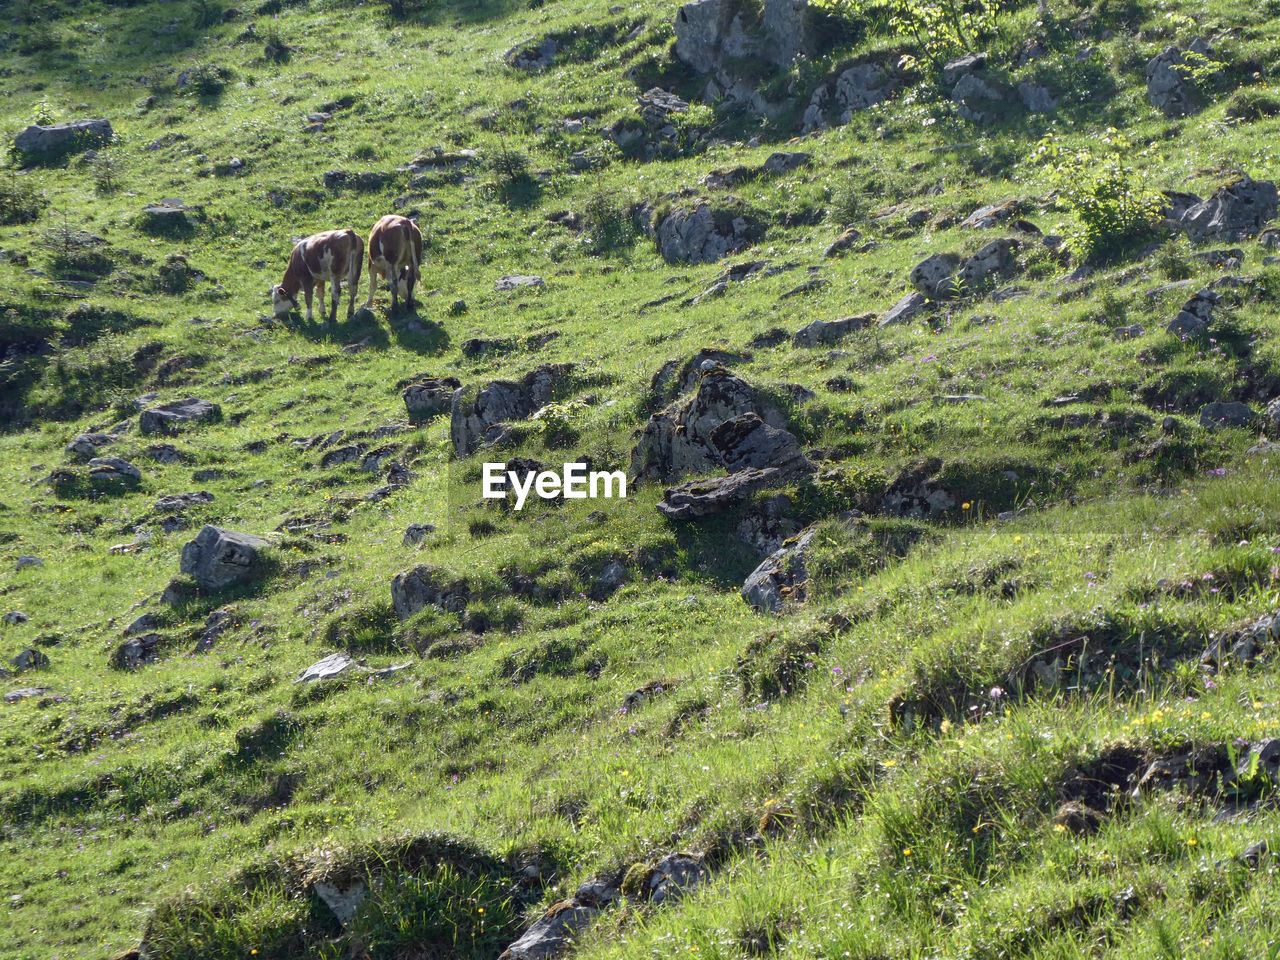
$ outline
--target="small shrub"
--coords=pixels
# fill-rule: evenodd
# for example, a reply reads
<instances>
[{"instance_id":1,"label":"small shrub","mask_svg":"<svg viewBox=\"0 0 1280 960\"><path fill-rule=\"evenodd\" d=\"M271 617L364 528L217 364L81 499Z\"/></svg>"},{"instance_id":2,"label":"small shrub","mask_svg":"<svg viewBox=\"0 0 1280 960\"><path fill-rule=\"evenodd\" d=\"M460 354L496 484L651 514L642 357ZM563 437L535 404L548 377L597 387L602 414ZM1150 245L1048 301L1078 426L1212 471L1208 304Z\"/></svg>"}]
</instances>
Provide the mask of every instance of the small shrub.
<instances>
[{"instance_id":1,"label":"small shrub","mask_svg":"<svg viewBox=\"0 0 1280 960\"><path fill-rule=\"evenodd\" d=\"M587 199L584 210L588 226L589 249L594 254L605 254L634 245L637 234L635 223L628 204L617 194L602 190L594 193Z\"/></svg>"},{"instance_id":2,"label":"small shrub","mask_svg":"<svg viewBox=\"0 0 1280 960\"><path fill-rule=\"evenodd\" d=\"M1032 157L1046 167L1059 192L1059 205L1074 214L1080 220L1080 229L1068 239L1069 248L1084 261L1096 261L1114 258L1151 235L1162 203L1157 194L1146 187L1132 161L1135 148L1113 127L1099 138L1099 150L1067 148L1051 135L1041 141Z\"/></svg>"},{"instance_id":3,"label":"small shrub","mask_svg":"<svg viewBox=\"0 0 1280 960\"><path fill-rule=\"evenodd\" d=\"M490 159L489 166L491 176L488 186L493 195L508 206L528 206L536 201L541 192L538 182L530 173L531 161L527 153L520 151L508 149L504 140L499 152Z\"/></svg>"},{"instance_id":4,"label":"small shrub","mask_svg":"<svg viewBox=\"0 0 1280 960\"><path fill-rule=\"evenodd\" d=\"M96 193L101 196L113 194L120 189L120 164L118 158L113 154L101 151L90 163Z\"/></svg>"},{"instance_id":5,"label":"small shrub","mask_svg":"<svg viewBox=\"0 0 1280 960\"><path fill-rule=\"evenodd\" d=\"M355 145L351 152L352 158L358 160L374 160L379 157L379 153L376 147L366 142Z\"/></svg>"},{"instance_id":6,"label":"small shrub","mask_svg":"<svg viewBox=\"0 0 1280 960\"><path fill-rule=\"evenodd\" d=\"M13 225L31 222L38 218L46 203L33 186L15 172L11 172L8 178L0 183L0 225Z\"/></svg>"},{"instance_id":7,"label":"small shrub","mask_svg":"<svg viewBox=\"0 0 1280 960\"><path fill-rule=\"evenodd\" d=\"M1169 281L1178 281L1189 278L1193 272L1190 244L1185 236L1179 236L1162 245L1156 255L1155 262L1156 269Z\"/></svg>"},{"instance_id":8,"label":"small shrub","mask_svg":"<svg viewBox=\"0 0 1280 960\"><path fill-rule=\"evenodd\" d=\"M231 69L220 65L207 63L198 65L188 70L187 83L192 93L203 98L216 98L222 94L235 75Z\"/></svg>"}]
</instances>

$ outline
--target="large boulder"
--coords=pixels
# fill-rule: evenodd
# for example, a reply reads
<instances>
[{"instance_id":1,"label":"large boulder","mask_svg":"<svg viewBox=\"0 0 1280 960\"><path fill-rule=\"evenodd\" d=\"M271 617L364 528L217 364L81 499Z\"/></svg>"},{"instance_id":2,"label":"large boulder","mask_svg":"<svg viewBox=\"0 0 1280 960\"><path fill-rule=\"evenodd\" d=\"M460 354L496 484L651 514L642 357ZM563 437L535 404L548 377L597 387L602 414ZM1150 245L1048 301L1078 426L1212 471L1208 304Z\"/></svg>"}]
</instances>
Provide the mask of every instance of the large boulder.
<instances>
[{"instance_id":1,"label":"large boulder","mask_svg":"<svg viewBox=\"0 0 1280 960\"><path fill-rule=\"evenodd\" d=\"M714 209L704 201L699 201L691 208L677 207L661 220L657 232L657 245L662 256L668 263L697 264L715 262L750 245L761 235L760 225L750 216L727 209Z\"/></svg>"},{"instance_id":2,"label":"large boulder","mask_svg":"<svg viewBox=\"0 0 1280 960\"><path fill-rule=\"evenodd\" d=\"M656 406L665 406L677 398L696 389L704 370L719 364L726 366L745 362L752 357L748 353L733 353L715 348L704 348L683 361L677 358L668 359L651 378L648 395L650 403Z\"/></svg>"},{"instance_id":3,"label":"large boulder","mask_svg":"<svg viewBox=\"0 0 1280 960\"><path fill-rule=\"evenodd\" d=\"M460 458L476 451L490 429L497 425L527 418L552 399L556 387L574 368L574 364L542 364L528 373L520 381L496 380L482 386L471 386L455 390L451 399L451 439L456 453Z\"/></svg>"},{"instance_id":4,"label":"large boulder","mask_svg":"<svg viewBox=\"0 0 1280 960\"><path fill-rule=\"evenodd\" d=\"M814 471L814 466L805 455L797 439L789 432L766 423L754 412L747 412L722 423L711 432L709 441L721 465L731 472L749 469L772 469L789 478Z\"/></svg>"},{"instance_id":5,"label":"large boulder","mask_svg":"<svg viewBox=\"0 0 1280 960\"><path fill-rule=\"evenodd\" d=\"M120 669L133 670L146 663L153 662L158 658L158 653L164 639L161 634L153 632L131 637L117 648L112 658L112 665Z\"/></svg>"},{"instance_id":6,"label":"large boulder","mask_svg":"<svg viewBox=\"0 0 1280 960\"><path fill-rule=\"evenodd\" d=\"M1198 100L1195 89L1190 80L1190 67L1182 50L1175 46L1169 46L1147 63L1145 70L1148 100L1167 118L1184 117L1198 110ZM1194 52L1204 53L1203 49Z\"/></svg>"},{"instance_id":7,"label":"large boulder","mask_svg":"<svg viewBox=\"0 0 1280 960\"><path fill-rule=\"evenodd\" d=\"M114 134L110 122L105 119L83 119L48 125L29 125L14 138L13 147L16 153L30 155L60 155L100 145L111 140Z\"/></svg>"},{"instance_id":8,"label":"large boulder","mask_svg":"<svg viewBox=\"0 0 1280 960\"><path fill-rule=\"evenodd\" d=\"M831 344L850 334L863 329L876 319L874 314L857 315L831 321L815 320L799 330L792 337L793 345L797 347L814 347Z\"/></svg>"},{"instance_id":9,"label":"large boulder","mask_svg":"<svg viewBox=\"0 0 1280 960\"><path fill-rule=\"evenodd\" d=\"M1264 225L1275 218L1280 197L1273 181L1255 181L1245 174L1239 179L1223 185L1208 199L1192 205L1182 213L1179 222L1193 240L1198 240L1212 237L1226 240L1237 240L1258 234Z\"/></svg>"},{"instance_id":10,"label":"large boulder","mask_svg":"<svg viewBox=\"0 0 1280 960\"><path fill-rule=\"evenodd\" d=\"M398 619L406 620L430 605L444 612L462 612L466 607L469 597L469 590L465 581L439 568L428 565L420 565L394 576L391 585L391 591L393 606Z\"/></svg>"},{"instance_id":11,"label":"large boulder","mask_svg":"<svg viewBox=\"0 0 1280 960\"><path fill-rule=\"evenodd\" d=\"M198 422L213 422L221 419L222 414L220 404L195 398L189 398L160 404L142 411L139 422L140 431L146 435L166 435L175 433L185 425Z\"/></svg>"},{"instance_id":12,"label":"large boulder","mask_svg":"<svg viewBox=\"0 0 1280 960\"><path fill-rule=\"evenodd\" d=\"M643 429L631 457L631 475L637 479L672 479L691 474L708 474L722 465L721 455L712 442L712 433L724 423L744 414L755 413L763 423L785 432L785 420L775 406L759 395L756 389L718 364L707 361L694 393L651 417Z\"/></svg>"},{"instance_id":13,"label":"large boulder","mask_svg":"<svg viewBox=\"0 0 1280 960\"><path fill-rule=\"evenodd\" d=\"M269 543L266 539L254 535L235 532L206 524L193 540L184 545L181 556L180 569L182 573L191 575L202 589L216 591L251 581L259 574L264 558L263 552Z\"/></svg>"},{"instance_id":14,"label":"large boulder","mask_svg":"<svg viewBox=\"0 0 1280 960\"><path fill-rule=\"evenodd\" d=\"M656 507L666 517L673 520L691 521L722 512L740 504L757 491L776 487L785 480L777 470L771 468L739 470L727 476L692 480L667 489Z\"/></svg>"}]
</instances>

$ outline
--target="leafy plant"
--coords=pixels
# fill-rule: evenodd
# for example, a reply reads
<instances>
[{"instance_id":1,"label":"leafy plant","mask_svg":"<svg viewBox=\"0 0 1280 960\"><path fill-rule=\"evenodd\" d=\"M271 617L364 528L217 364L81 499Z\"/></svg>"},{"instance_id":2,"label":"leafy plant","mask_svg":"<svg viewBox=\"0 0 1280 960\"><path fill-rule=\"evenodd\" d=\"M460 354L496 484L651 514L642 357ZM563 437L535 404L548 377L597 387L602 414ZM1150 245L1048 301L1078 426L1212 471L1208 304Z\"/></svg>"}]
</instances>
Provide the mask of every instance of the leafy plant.
<instances>
[{"instance_id":1,"label":"leafy plant","mask_svg":"<svg viewBox=\"0 0 1280 960\"><path fill-rule=\"evenodd\" d=\"M633 245L636 238L636 227L628 206L618 194L599 189L587 199L584 210L587 222L589 245L592 253L603 254Z\"/></svg>"},{"instance_id":2,"label":"leafy plant","mask_svg":"<svg viewBox=\"0 0 1280 960\"><path fill-rule=\"evenodd\" d=\"M16 172L12 172L0 185L0 225L10 225L31 222L38 218L46 202L28 182L18 176Z\"/></svg>"},{"instance_id":3,"label":"leafy plant","mask_svg":"<svg viewBox=\"0 0 1280 960\"><path fill-rule=\"evenodd\" d=\"M844 0L818 0L817 7L822 11L849 21L880 22L913 44L916 57L926 59L939 69L953 55L978 49L980 41L996 34L999 0Z\"/></svg>"},{"instance_id":4,"label":"leafy plant","mask_svg":"<svg viewBox=\"0 0 1280 960\"><path fill-rule=\"evenodd\" d=\"M1045 137L1037 146L1032 158L1045 168L1058 191L1058 205L1078 217L1081 227L1067 239L1070 250L1085 261L1097 261L1114 257L1133 244L1146 239L1154 227L1161 205L1158 194L1147 187L1132 160L1136 148L1114 128L1108 128L1098 139L1096 148L1068 147L1052 135Z\"/></svg>"}]
</instances>

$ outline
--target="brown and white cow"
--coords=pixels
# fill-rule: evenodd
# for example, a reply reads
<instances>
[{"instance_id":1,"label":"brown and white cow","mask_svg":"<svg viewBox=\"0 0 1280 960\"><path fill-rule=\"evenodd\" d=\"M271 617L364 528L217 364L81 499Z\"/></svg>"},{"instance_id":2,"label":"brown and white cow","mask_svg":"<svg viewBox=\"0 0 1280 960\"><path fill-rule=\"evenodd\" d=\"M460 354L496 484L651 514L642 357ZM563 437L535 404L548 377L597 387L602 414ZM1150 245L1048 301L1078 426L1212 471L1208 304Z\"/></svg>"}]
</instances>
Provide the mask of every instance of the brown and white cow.
<instances>
[{"instance_id":1,"label":"brown and white cow","mask_svg":"<svg viewBox=\"0 0 1280 960\"><path fill-rule=\"evenodd\" d=\"M413 291L417 282L422 255L422 235L416 223L400 215L388 215L381 218L373 227L368 241L369 293L365 307L372 307L379 274L386 279L391 293L391 309L393 313L398 309L398 298L404 296L408 310L414 309Z\"/></svg>"},{"instance_id":2,"label":"brown and white cow","mask_svg":"<svg viewBox=\"0 0 1280 960\"><path fill-rule=\"evenodd\" d=\"M364 256L364 241L353 229L343 229L322 232L303 239L294 247L282 282L271 289L273 309L276 316L285 316L292 310L299 310L298 291L304 293L307 322L312 320L313 291L318 291L321 297L320 310L324 318L323 294L325 281L331 285L331 311L326 323L335 321L343 281L347 284L349 294L348 321L353 317L355 296L359 285Z\"/></svg>"}]
</instances>

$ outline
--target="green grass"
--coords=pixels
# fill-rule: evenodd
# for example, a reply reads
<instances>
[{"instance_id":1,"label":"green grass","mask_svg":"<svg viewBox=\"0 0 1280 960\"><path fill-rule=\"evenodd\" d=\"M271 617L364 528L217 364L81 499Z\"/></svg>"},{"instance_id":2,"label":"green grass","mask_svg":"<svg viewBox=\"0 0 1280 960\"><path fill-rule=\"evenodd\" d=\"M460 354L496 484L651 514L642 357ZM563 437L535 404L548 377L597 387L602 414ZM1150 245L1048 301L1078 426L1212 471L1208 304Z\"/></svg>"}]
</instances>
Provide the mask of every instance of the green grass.
<instances>
[{"instance_id":1,"label":"green grass","mask_svg":"<svg viewBox=\"0 0 1280 960\"><path fill-rule=\"evenodd\" d=\"M1013 73L1064 94L1061 111L982 130L962 122L927 74L843 126L787 146L795 127L695 107L669 156L626 158L599 135L655 83L696 98L700 85L671 61L673 5L648 1L611 14L606 0L424 5L393 21L385 7L317 1L249 6L225 22L219 4L18 6L5 49L0 130L8 138L32 121L106 115L118 134L106 164L76 156L0 176L0 609L31 617L0 629L0 655L38 646L52 665L2 685L49 687L44 695L0 706L0 957L105 957L147 936L157 957L496 956L529 920L591 878L619 877L674 850L705 853L713 881L662 909L633 898L606 911L573 948L580 957L1262 957L1278 941L1274 857L1250 867L1235 858L1255 840L1279 841L1273 787L1254 784L1255 809L1218 818L1232 788L1154 792L1104 811L1096 833L1055 829L1069 783L1116 757L1154 757L1276 735L1276 651L1210 678L1194 665L1213 632L1280 608L1280 504L1273 457L1246 453L1258 430L1198 428L1199 406L1226 397L1262 407L1280 391L1275 342L1280 274L1252 240L1210 340L1181 342L1163 331L1190 291L1155 289L1176 278L1202 286L1222 273L1192 255L1224 244L1124 252L1082 282L1033 239L1020 253L1022 297L959 299L911 326L863 330L830 347L747 346L766 331L889 308L906 291L909 268L929 252L972 252L994 236L957 227L980 204L1017 196L1043 232L1070 236L1078 222L1046 198L1053 181L1031 154L1047 133L1076 150L1115 125L1140 147L1129 157L1146 187L1210 192L1239 171L1275 178L1274 13L1230 4L1103 5L1074 40L1063 9L1045 31L1050 53ZM761 555L736 537L737 515L692 525L663 521L652 485L617 503L531 504L520 514L479 503L479 458L454 459L446 416L410 427L400 393L415 375L516 379L538 363L577 363L550 417L524 424L517 452L554 464L570 453L625 469L656 369L708 346L746 355L733 369L776 400L824 472L785 491L804 524L856 507L871 514L853 528L829 525L811 565L809 601L783 618L752 614L737 591ZM417 315L361 315L330 327L270 317L269 298L296 236L347 224L362 232L389 210L417 211L426 243ZM786 148L813 153L812 165L728 190L763 221L763 238L727 263L673 267L633 225L632 203L668 208L700 194L730 205L701 178ZM168 609L155 603L203 522L274 537L274 569L262 584ZM1158 118L1142 90L1147 58L1205 33L1228 66L1203 82L1210 106L1179 123ZM429 610L401 624L391 611L391 577L425 563L470 596L464 614ZM929 520L874 515L881 494L905 471L928 460L957 507ZM131 423L101 454L129 458L144 471L137 487L97 488L62 449L75 434ZM138 434L134 398L216 400L224 418L165 439ZM319 464L325 451L353 442L386 447L415 477L385 500L367 500L386 472ZM158 613L162 659L131 673L108 666L126 625L146 611ZM344 932L310 890L321 877L372 880L376 891ZM294 686L299 670L337 650L400 673ZM568 38L553 68L529 75L503 65L507 49L551 32ZM801 87L856 53L902 53L901 39L874 32L796 70ZM141 207L170 196L192 208L188 230L150 233ZM721 298L681 305L749 258L788 269L732 283ZM155 500L194 489L214 494L166 534ZM1034 29L1032 4L1008 14L993 50L1013 50ZM824 250L850 222L879 245L826 260ZM235 623L206 653L193 652L210 612L225 608ZM374 189L324 186L330 170L387 175ZM595 582L613 560L628 566L626 584L605 600ZM542 275L543 288L496 292L493 281L512 272ZM399 173L415 157L466 151L476 158ZM468 358L461 345L475 336L517 345ZM784 299L818 265L829 286ZM437 526L418 547L401 543L410 522ZM628 712L625 695L654 683L664 690ZM585 218L581 235L547 218L567 209ZM178 448L180 463L149 458L159 442ZM589 173L569 165L580 149L600 160Z\"/></svg>"}]
</instances>

